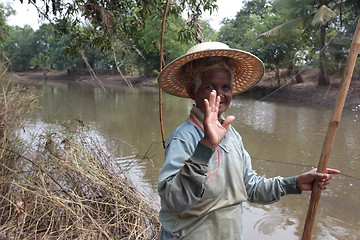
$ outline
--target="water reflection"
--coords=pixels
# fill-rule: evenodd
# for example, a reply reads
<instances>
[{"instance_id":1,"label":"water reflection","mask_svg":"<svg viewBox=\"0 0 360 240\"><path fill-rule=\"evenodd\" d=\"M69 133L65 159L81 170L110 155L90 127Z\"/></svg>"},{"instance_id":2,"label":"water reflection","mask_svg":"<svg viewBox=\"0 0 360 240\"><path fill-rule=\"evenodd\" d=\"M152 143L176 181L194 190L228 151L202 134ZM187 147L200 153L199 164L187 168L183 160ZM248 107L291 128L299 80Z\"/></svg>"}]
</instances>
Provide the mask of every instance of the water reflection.
<instances>
[{"instance_id":1,"label":"water reflection","mask_svg":"<svg viewBox=\"0 0 360 240\"><path fill-rule=\"evenodd\" d=\"M261 102L257 101L253 101L251 105L249 104L244 104L243 101L239 101L238 99L234 99L231 105L232 109L235 110L241 109L241 112L235 112L233 111L229 112L242 122L244 124L251 127L255 130L264 132L270 134L275 131L275 126L273 121L276 117L276 107L275 103Z\"/></svg>"},{"instance_id":2,"label":"water reflection","mask_svg":"<svg viewBox=\"0 0 360 240\"><path fill-rule=\"evenodd\" d=\"M102 89L73 84L66 84L59 86L45 86L41 88L44 94L40 102L41 110L34 118L34 122L43 122L56 125L60 122L76 122L95 130L99 136L106 138L117 159L131 169L138 183L145 185L155 196L157 176L163 162L163 151L159 126L157 89L130 90L110 88L106 92ZM317 165L331 112L327 109L299 106L283 103L260 102L237 96L227 112L237 117L233 125L243 137L245 146L253 158L253 166L259 174L269 177L280 175L289 176L308 170ZM323 192L317 216L314 239L360 239L358 230L360 214L359 160L358 147L360 143L360 131L357 111L344 111L329 161L329 167L340 169L344 174L336 177L327 191ZM279 202L269 206L264 206L245 204L244 221L244 239L299 239L302 234L310 193L306 192L299 196L287 196ZM166 136L187 118L193 102L164 94L164 123Z\"/></svg>"}]
</instances>

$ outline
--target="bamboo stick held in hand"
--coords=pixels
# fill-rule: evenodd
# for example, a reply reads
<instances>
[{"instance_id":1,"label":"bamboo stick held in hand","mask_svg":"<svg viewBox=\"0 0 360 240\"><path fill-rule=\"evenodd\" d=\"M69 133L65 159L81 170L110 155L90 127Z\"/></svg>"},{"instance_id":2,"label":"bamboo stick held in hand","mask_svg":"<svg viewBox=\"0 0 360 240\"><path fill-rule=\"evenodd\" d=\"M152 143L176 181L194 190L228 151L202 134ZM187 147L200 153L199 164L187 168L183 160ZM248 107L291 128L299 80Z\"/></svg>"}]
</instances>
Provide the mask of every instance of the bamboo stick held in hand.
<instances>
[{"instance_id":1,"label":"bamboo stick held in hand","mask_svg":"<svg viewBox=\"0 0 360 240\"><path fill-rule=\"evenodd\" d=\"M332 146L333 144L337 128L339 124L343 108L347 95L353 73L360 48L360 17L354 34L345 68L343 73L342 80L335 104L333 110L332 115L324 142L318 165L317 171L321 173L325 173ZM313 186L312 192L307 214L303 233L302 240L310 240L312 235L313 226L314 226L316 212L321 193L321 190L319 186L318 181L316 181Z\"/></svg>"}]
</instances>

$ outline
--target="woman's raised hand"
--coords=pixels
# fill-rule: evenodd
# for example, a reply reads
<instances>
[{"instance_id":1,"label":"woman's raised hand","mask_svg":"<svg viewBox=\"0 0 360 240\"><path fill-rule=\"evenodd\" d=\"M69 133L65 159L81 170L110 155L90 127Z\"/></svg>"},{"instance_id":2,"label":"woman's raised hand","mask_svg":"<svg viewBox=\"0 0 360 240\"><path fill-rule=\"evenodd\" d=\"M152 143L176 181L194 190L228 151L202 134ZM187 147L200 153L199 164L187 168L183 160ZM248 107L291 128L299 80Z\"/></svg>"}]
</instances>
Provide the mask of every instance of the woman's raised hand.
<instances>
[{"instance_id":1,"label":"woman's raised hand","mask_svg":"<svg viewBox=\"0 0 360 240\"><path fill-rule=\"evenodd\" d=\"M220 98L217 94L215 90L212 90L209 97L209 100L207 99L204 100L205 105L204 128L204 137L200 142L212 148L216 148L221 141L222 141L226 134L228 130L230 125L235 118L234 116L228 116L221 125L220 121L219 110Z\"/></svg>"}]
</instances>

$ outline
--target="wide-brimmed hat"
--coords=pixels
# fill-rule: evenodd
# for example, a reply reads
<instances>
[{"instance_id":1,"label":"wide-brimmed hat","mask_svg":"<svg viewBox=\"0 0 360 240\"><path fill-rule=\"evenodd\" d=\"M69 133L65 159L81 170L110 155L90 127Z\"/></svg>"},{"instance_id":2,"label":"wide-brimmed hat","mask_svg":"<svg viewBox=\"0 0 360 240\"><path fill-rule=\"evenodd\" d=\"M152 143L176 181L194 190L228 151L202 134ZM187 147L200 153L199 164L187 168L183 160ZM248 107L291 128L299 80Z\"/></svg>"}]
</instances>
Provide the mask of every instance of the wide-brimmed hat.
<instances>
[{"instance_id":1,"label":"wide-brimmed hat","mask_svg":"<svg viewBox=\"0 0 360 240\"><path fill-rule=\"evenodd\" d=\"M260 59L250 53L243 51L229 48L229 46L223 43L217 42L205 42L196 45L190 48L185 55L178 58L166 66L160 73L158 77L158 85L166 92L176 96L188 98L190 97L186 90L186 86L192 79L181 69L188 63L195 60L207 57L226 57L232 59L233 67L233 74L232 93L233 95L241 93L249 89L259 82L264 74L264 65Z\"/></svg>"}]
</instances>

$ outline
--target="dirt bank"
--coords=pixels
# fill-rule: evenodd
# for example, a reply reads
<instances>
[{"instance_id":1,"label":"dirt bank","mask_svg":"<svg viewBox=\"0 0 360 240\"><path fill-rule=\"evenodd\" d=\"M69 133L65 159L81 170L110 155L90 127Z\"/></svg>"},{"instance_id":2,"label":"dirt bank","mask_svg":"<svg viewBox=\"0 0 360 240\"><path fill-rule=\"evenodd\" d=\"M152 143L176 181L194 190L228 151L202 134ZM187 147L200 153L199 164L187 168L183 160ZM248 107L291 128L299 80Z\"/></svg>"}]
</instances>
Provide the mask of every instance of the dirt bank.
<instances>
[{"instance_id":1,"label":"dirt bank","mask_svg":"<svg viewBox=\"0 0 360 240\"><path fill-rule=\"evenodd\" d=\"M303 83L296 83L294 74L289 74L283 70L280 75L280 86L273 71L267 72L261 81L253 88L244 94L260 99L272 101L286 101L298 103L318 105L329 107L333 107L339 88L342 77L341 73L329 75L331 83L331 86L318 86L317 83L318 70L307 69L302 71L301 75L304 81ZM40 83L46 80L57 81L74 81L86 84L101 84L104 86L126 86L127 84L122 76L118 75L102 74L97 74L96 78L92 78L89 74L85 72L81 74L70 74L65 71L51 71L45 74L41 71L28 71L30 72L14 73L18 79L23 81ZM353 77L345 104L345 108L350 109L360 110L360 70L354 73ZM130 76L125 76L126 80L131 83L132 86L136 87L140 86L157 87L155 78L148 78L135 75Z\"/></svg>"},{"instance_id":2,"label":"dirt bank","mask_svg":"<svg viewBox=\"0 0 360 240\"><path fill-rule=\"evenodd\" d=\"M285 71L281 74L280 88L274 76L275 74L272 72L267 73L258 85L248 91L250 93L255 94L264 99L275 100L285 100L291 102L301 103L306 104L319 105L333 108L339 90L342 78L342 73L338 73L329 75L330 81L331 82L330 86L318 86L318 70L304 70L301 74L304 81L303 83L296 83L294 75L288 76ZM353 73L353 75L345 104L345 108L350 109L360 110L360 71Z\"/></svg>"}]
</instances>

